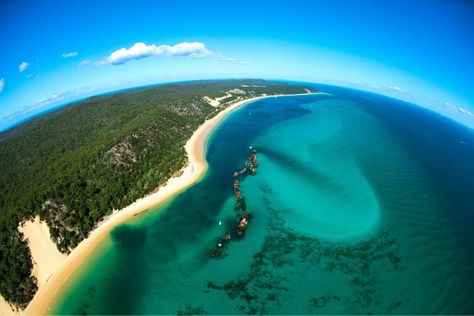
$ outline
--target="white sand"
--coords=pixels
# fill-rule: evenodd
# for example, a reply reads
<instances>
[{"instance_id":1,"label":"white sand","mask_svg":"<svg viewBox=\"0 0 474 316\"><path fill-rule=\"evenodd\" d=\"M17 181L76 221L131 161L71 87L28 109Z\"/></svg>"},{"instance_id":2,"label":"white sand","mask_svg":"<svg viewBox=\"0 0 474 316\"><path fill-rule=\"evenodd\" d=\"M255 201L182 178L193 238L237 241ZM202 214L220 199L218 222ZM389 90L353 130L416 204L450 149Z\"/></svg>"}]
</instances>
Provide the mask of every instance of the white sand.
<instances>
[{"instance_id":1,"label":"white sand","mask_svg":"<svg viewBox=\"0 0 474 316\"><path fill-rule=\"evenodd\" d=\"M18 230L22 232L28 240L33 260L33 269L32 274L37 277L39 286L43 285L65 261L67 257L65 254L60 253L55 244L51 239L48 226L45 222L41 222L38 215L33 221L29 221L19 226Z\"/></svg>"},{"instance_id":2,"label":"white sand","mask_svg":"<svg viewBox=\"0 0 474 316\"><path fill-rule=\"evenodd\" d=\"M22 315L25 313L22 311L15 311L13 307L11 306L0 296L0 314L1 316L6 315Z\"/></svg>"}]
</instances>

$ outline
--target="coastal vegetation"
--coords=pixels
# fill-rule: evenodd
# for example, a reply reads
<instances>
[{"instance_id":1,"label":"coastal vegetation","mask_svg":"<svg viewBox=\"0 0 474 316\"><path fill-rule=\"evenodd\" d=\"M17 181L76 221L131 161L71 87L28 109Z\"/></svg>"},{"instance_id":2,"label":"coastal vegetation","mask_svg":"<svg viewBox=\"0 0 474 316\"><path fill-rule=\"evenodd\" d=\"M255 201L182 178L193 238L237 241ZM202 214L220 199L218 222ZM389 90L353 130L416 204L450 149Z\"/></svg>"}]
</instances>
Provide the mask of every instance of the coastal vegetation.
<instances>
[{"instance_id":1,"label":"coastal vegetation","mask_svg":"<svg viewBox=\"0 0 474 316\"><path fill-rule=\"evenodd\" d=\"M197 127L233 102L260 95L291 94L313 92L313 88L260 80L226 80L220 81L195 82L149 87L93 97L36 118L0 134L0 293L6 301L23 309L33 297L37 289L37 282L32 273L33 264L27 242L18 230L20 223L38 216L48 224L51 236L61 252L68 253L87 237L102 219L113 212L152 192L186 165L185 144Z\"/></svg>"}]
</instances>

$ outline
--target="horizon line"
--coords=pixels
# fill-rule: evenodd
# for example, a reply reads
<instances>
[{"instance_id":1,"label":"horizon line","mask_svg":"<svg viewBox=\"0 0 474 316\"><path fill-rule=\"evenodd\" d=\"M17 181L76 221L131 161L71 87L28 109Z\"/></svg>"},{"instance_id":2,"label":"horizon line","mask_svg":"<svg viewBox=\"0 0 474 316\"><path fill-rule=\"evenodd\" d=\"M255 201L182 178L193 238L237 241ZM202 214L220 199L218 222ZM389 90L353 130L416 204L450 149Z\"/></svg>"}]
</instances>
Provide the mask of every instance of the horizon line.
<instances>
[{"instance_id":1,"label":"horizon line","mask_svg":"<svg viewBox=\"0 0 474 316\"><path fill-rule=\"evenodd\" d=\"M346 85L338 85L327 83L302 81L298 81L285 79L241 77L232 77L228 78L216 78L196 79L153 83L141 85L134 85L123 88L114 88L97 93L81 97L62 103L54 105L48 108L47 105L42 109L37 112L2 127L0 126L0 134L6 133L22 125L30 122L35 119L60 110L64 108L87 100L96 97L117 94L130 91L176 84L183 84L195 82L212 82L238 80L259 80L292 84L325 85L335 87L339 87L347 89L379 95L403 102L422 108L451 120L462 126L474 129L474 122L470 125L444 113L439 112L432 108L408 100L404 100L387 94L381 93L380 91L376 92L362 88L365 87L359 84L357 88ZM462 112L463 108L454 106L458 112ZM388 89L391 87L383 87Z\"/></svg>"}]
</instances>

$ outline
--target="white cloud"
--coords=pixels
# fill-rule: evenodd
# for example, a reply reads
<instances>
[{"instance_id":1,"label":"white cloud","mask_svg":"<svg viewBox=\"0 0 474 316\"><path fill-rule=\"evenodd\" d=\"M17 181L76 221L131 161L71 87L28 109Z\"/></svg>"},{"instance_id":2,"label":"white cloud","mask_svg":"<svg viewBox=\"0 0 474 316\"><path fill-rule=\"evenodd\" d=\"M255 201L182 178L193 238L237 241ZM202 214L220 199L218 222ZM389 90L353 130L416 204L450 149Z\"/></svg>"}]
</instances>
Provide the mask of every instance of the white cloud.
<instances>
[{"instance_id":1,"label":"white cloud","mask_svg":"<svg viewBox=\"0 0 474 316\"><path fill-rule=\"evenodd\" d=\"M457 111L465 115L472 116L474 116L474 113L461 107L459 107L455 105L448 102L445 102L445 105L453 110Z\"/></svg>"},{"instance_id":2,"label":"white cloud","mask_svg":"<svg viewBox=\"0 0 474 316\"><path fill-rule=\"evenodd\" d=\"M220 54L214 54L214 55L219 61L233 64L246 65L250 64L250 63L246 61L242 61L235 59L237 58L226 57L219 53Z\"/></svg>"},{"instance_id":3,"label":"white cloud","mask_svg":"<svg viewBox=\"0 0 474 316\"><path fill-rule=\"evenodd\" d=\"M56 105L63 104L70 101L75 100L80 96L89 95L94 91L97 91L97 89L90 86L84 86L78 88L67 91L60 93L56 93L48 95L32 104L26 105L20 108L15 112L0 118L0 130L4 129L9 126L14 122L27 117L42 110L44 110Z\"/></svg>"},{"instance_id":4,"label":"white cloud","mask_svg":"<svg viewBox=\"0 0 474 316\"><path fill-rule=\"evenodd\" d=\"M52 103L57 101L62 100L72 92L65 92L67 93L58 94L54 94L47 97L43 99L38 100L37 102L32 105L34 106L29 107L28 110L30 110L43 106L48 105Z\"/></svg>"},{"instance_id":5,"label":"white cloud","mask_svg":"<svg viewBox=\"0 0 474 316\"><path fill-rule=\"evenodd\" d=\"M3 82L5 82L4 78L0 78L0 94L4 89L5 83Z\"/></svg>"},{"instance_id":6,"label":"white cloud","mask_svg":"<svg viewBox=\"0 0 474 316\"><path fill-rule=\"evenodd\" d=\"M105 60L109 63L116 65L123 64L131 60L139 59L153 56L156 57L167 57L182 56L198 58L202 58L209 57L213 55L205 46L203 43L197 42L183 42L173 46L165 45L156 46L155 44L147 45L144 43L137 43L128 49L124 48L115 51Z\"/></svg>"},{"instance_id":7,"label":"white cloud","mask_svg":"<svg viewBox=\"0 0 474 316\"><path fill-rule=\"evenodd\" d=\"M448 102L445 102L445 105L450 108L456 110L459 108L455 105Z\"/></svg>"},{"instance_id":8,"label":"white cloud","mask_svg":"<svg viewBox=\"0 0 474 316\"><path fill-rule=\"evenodd\" d=\"M0 119L0 124L4 123L23 116L25 115L29 115L29 113L51 104L54 102L63 100L64 98L73 93L73 91L69 91L67 92L58 94L54 94L47 97L39 100L33 104L28 106L24 106L17 111L9 115L5 116Z\"/></svg>"},{"instance_id":9,"label":"white cloud","mask_svg":"<svg viewBox=\"0 0 474 316\"><path fill-rule=\"evenodd\" d=\"M471 112L463 108L459 107L458 108L457 110L462 113L467 115L472 116L474 115L474 113Z\"/></svg>"},{"instance_id":10,"label":"white cloud","mask_svg":"<svg viewBox=\"0 0 474 316\"><path fill-rule=\"evenodd\" d=\"M19 72L22 72L28 68L29 64L27 62L23 62L17 67L19 68Z\"/></svg>"},{"instance_id":11,"label":"white cloud","mask_svg":"<svg viewBox=\"0 0 474 316\"><path fill-rule=\"evenodd\" d=\"M85 65L89 65L93 63L93 60L89 59L85 59L87 60L83 60L79 65L83 66Z\"/></svg>"},{"instance_id":12,"label":"white cloud","mask_svg":"<svg viewBox=\"0 0 474 316\"><path fill-rule=\"evenodd\" d=\"M139 42L128 48L122 48L115 51L102 60L96 61L89 59L84 60L78 65L83 66L90 65L98 67L106 65L120 65L132 60L140 59L150 57L176 57L181 56L193 58L213 58L219 61L234 64L246 65L250 63L245 61L240 61L234 58L226 57L219 53L213 52L207 49L204 43L198 42L183 42L172 46L168 45L160 45L158 46L154 44L149 45Z\"/></svg>"},{"instance_id":13,"label":"white cloud","mask_svg":"<svg viewBox=\"0 0 474 316\"><path fill-rule=\"evenodd\" d=\"M76 52L72 51L74 52L71 52L65 53L61 55L64 58L71 58L76 56L80 53Z\"/></svg>"},{"instance_id":14,"label":"white cloud","mask_svg":"<svg viewBox=\"0 0 474 316\"><path fill-rule=\"evenodd\" d=\"M401 92L404 90L397 86L389 86L390 89L395 90Z\"/></svg>"}]
</instances>

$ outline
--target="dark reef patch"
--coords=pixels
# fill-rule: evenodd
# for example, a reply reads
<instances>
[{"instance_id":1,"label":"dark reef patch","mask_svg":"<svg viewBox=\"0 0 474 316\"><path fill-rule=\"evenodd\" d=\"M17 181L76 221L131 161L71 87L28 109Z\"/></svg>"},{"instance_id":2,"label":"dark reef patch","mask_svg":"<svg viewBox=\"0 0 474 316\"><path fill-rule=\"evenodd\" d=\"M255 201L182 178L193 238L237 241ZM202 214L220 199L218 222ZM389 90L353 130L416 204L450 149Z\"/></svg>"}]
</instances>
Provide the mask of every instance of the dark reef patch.
<instances>
[{"instance_id":1,"label":"dark reef patch","mask_svg":"<svg viewBox=\"0 0 474 316\"><path fill-rule=\"evenodd\" d=\"M202 315L206 314L205 310L203 306L204 305L194 306L190 305L186 305L185 307L177 312L177 315Z\"/></svg>"},{"instance_id":2,"label":"dark reef patch","mask_svg":"<svg viewBox=\"0 0 474 316\"><path fill-rule=\"evenodd\" d=\"M129 225L121 225L112 230L111 235L115 243L121 247L125 248L129 250L137 250L145 243L147 236L147 229L143 227L136 227Z\"/></svg>"},{"instance_id":3,"label":"dark reef patch","mask_svg":"<svg viewBox=\"0 0 474 316\"><path fill-rule=\"evenodd\" d=\"M217 290L224 291L230 299L235 300L241 312L249 314L261 314L276 313L268 306L282 306L287 295L291 295L291 280L299 276L288 274L288 267L297 264L301 266L302 273L312 270L316 273L315 269L331 272L336 271L342 272L349 280L347 285L351 290L351 295L334 293L314 297L309 299L309 307L315 312L324 310L329 304L343 301L357 313L370 313L375 308L382 304L383 289L378 276L385 271L402 271L401 260L399 253L399 241L391 237L388 231L380 232L373 237L355 244L326 241L302 235L287 226L279 214L285 211L274 206L271 200L271 189L266 186L261 186L265 208L269 211L268 228L269 233L265 239L262 247L253 257L253 261L246 274L239 278L221 285L209 279L206 292L210 290ZM392 312L403 303L398 302L386 308L387 312ZM383 265L383 269L375 268L374 265Z\"/></svg>"},{"instance_id":4,"label":"dark reef patch","mask_svg":"<svg viewBox=\"0 0 474 316\"><path fill-rule=\"evenodd\" d=\"M331 301L331 300L340 301L341 301L341 298L338 296L325 295L317 298L314 298L310 299L310 303L312 308L315 309L320 309L325 307L327 303Z\"/></svg>"}]
</instances>

